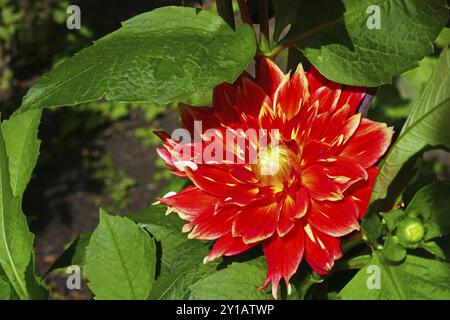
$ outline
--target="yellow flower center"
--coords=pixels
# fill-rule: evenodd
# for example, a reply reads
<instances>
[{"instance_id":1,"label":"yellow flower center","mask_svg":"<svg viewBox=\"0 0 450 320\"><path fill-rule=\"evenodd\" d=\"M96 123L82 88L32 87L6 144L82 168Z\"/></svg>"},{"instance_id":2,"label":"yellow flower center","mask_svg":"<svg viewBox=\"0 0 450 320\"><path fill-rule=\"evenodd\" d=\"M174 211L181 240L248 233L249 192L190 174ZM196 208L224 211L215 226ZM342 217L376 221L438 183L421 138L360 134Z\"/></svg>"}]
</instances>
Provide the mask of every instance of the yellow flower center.
<instances>
[{"instance_id":1,"label":"yellow flower center","mask_svg":"<svg viewBox=\"0 0 450 320\"><path fill-rule=\"evenodd\" d=\"M258 160L253 170L263 185L273 186L275 192L281 191L283 189L285 182L288 182L292 171L291 161L297 158L296 154L286 146L281 145L277 145L272 147L268 147L260 151L258 155Z\"/></svg>"}]
</instances>

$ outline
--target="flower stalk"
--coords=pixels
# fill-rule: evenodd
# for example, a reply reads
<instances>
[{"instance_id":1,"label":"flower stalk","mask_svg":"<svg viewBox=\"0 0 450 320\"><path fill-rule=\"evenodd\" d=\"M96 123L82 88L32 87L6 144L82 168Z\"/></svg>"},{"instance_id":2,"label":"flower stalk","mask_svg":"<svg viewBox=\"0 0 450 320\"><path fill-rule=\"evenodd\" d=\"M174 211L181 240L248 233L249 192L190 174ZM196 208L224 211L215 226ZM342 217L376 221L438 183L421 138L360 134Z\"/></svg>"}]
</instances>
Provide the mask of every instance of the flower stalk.
<instances>
[{"instance_id":1,"label":"flower stalk","mask_svg":"<svg viewBox=\"0 0 450 320\"><path fill-rule=\"evenodd\" d=\"M270 46L269 29L269 13L268 4L267 0L259 0L258 4L259 14L260 34L260 41L263 41L264 36L266 40L268 45Z\"/></svg>"}]
</instances>

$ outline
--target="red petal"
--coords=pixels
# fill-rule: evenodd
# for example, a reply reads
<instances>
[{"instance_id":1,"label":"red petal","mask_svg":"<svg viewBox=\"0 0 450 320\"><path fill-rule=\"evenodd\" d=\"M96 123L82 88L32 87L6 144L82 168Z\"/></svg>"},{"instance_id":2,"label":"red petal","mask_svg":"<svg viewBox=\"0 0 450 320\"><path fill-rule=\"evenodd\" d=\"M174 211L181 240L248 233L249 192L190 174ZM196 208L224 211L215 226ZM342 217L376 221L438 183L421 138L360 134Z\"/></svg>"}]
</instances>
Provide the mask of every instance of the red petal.
<instances>
[{"instance_id":1,"label":"red petal","mask_svg":"<svg viewBox=\"0 0 450 320\"><path fill-rule=\"evenodd\" d=\"M339 259L342 255L339 238L335 238L327 235L321 232L310 225L305 225L305 258L314 271L320 275L328 274L334 265L334 260Z\"/></svg>"},{"instance_id":2,"label":"red petal","mask_svg":"<svg viewBox=\"0 0 450 320\"><path fill-rule=\"evenodd\" d=\"M341 86L340 84L333 82L329 80L325 77L312 65L311 68L307 73L307 77L309 85L309 90L312 96L320 87L327 87L334 90L342 89L341 96L338 103L339 106L349 103L350 107L349 113L353 115L356 111L359 105L364 98L366 94L368 89L364 87L348 86Z\"/></svg>"},{"instance_id":3,"label":"red petal","mask_svg":"<svg viewBox=\"0 0 450 320\"><path fill-rule=\"evenodd\" d=\"M257 70L256 77L257 82L263 89L273 102L274 95L276 90L283 80L284 74L279 68L273 61L269 59L265 58L261 59Z\"/></svg>"},{"instance_id":4,"label":"red petal","mask_svg":"<svg viewBox=\"0 0 450 320\"><path fill-rule=\"evenodd\" d=\"M233 236L241 236L245 244L255 243L264 240L273 235L276 227L280 209L278 203L273 203L263 206L250 206L244 207L238 217L235 219L232 232L233 232Z\"/></svg>"},{"instance_id":5,"label":"red petal","mask_svg":"<svg viewBox=\"0 0 450 320\"><path fill-rule=\"evenodd\" d=\"M331 117L328 124L325 137L325 141L331 144L338 142L342 144L348 140L354 133L358 127L360 123L361 118L361 114L352 115L349 119L348 117L350 105L346 104L336 110Z\"/></svg>"},{"instance_id":6,"label":"red petal","mask_svg":"<svg viewBox=\"0 0 450 320\"><path fill-rule=\"evenodd\" d=\"M160 198L158 200L163 204L176 210L179 214L182 219L189 221L191 221L197 216L212 206L216 205L221 200L218 198L210 195L204 192L200 189L194 186L189 186L173 196Z\"/></svg>"},{"instance_id":7,"label":"red petal","mask_svg":"<svg viewBox=\"0 0 450 320\"><path fill-rule=\"evenodd\" d=\"M318 107L319 105L319 113L330 113L334 111L338 105L339 99L340 99L341 91L339 87L327 87L325 86L320 88L312 94L310 100L310 104L314 104L317 100L319 102Z\"/></svg>"},{"instance_id":8,"label":"red petal","mask_svg":"<svg viewBox=\"0 0 450 320\"><path fill-rule=\"evenodd\" d=\"M195 225L192 231L189 235L189 239L195 238L203 240L214 240L230 232L233 224L234 220L238 214L238 208L234 206L230 207L228 206L221 209L212 208L208 211L205 211L201 214L195 217L192 223Z\"/></svg>"},{"instance_id":9,"label":"red petal","mask_svg":"<svg viewBox=\"0 0 450 320\"><path fill-rule=\"evenodd\" d=\"M359 211L359 218L362 219L368 209L372 188L379 170L378 166L374 166L367 170L368 176L368 180L359 182L351 187L346 191L350 194L353 200L358 207Z\"/></svg>"},{"instance_id":10,"label":"red petal","mask_svg":"<svg viewBox=\"0 0 450 320\"><path fill-rule=\"evenodd\" d=\"M213 93L213 108L214 112L226 113L233 112L233 107L235 103L236 88L231 84L227 83L223 83L215 87Z\"/></svg>"},{"instance_id":11,"label":"red petal","mask_svg":"<svg viewBox=\"0 0 450 320\"><path fill-rule=\"evenodd\" d=\"M360 125L352 137L348 141L340 154L341 157L352 159L361 164L364 168L368 168L375 164L382 156L386 151L390 145L393 133L393 127L388 127L383 123L374 122L365 118L362 118Z\"/></svg>"},{"instance_id":12,"label":"red petal","mask_svg":"<svg viewBox=\"0 0 450 320\"><path fill-rule=\"evenodd\" d=\"M162 148L156 148L156 150L161 159L163 160L165 164L175 169L176 169L175 165L174 164L170 154L166 149Z\"/></svg>"},{"instance_id":13,"label":"red petal","mask_svg":"<svg viewBox=\"0 0 450 320\"><path fill-rule=\"evenodd\" d=\"M245 116L245 118L252 117L256 119L257 118L264 103L270 104L270 100L269 98L261 87L245 76L242 81L242 86L237 89L235 109L237 114L242 117Z\"/></svg>"},{"instance_id":14,"label":"red petal","mask_svg":"<svg viewBox=\"0 0 450 320\"><path fill-rule=\"evenodd\" d=\"M335 201L343 199L343 196L341 191L337 184L325 174L325 170L323 166L319 165L312 165L307 168L302 174L302 182L303 186L307 189L311 196L313 198L320 201L327 200L331 201Z\"/></svg>"},{"instance_id":15,"label":"red petal","mask_svg":"<svg viewBox=\"0 0 450 320\"><path fill-rule=\"evenodd\" d=\"M339 144L344 144L353 136L360 125L362 118L362 114L358 113L345 120L341 126L342 127L341 131L342 139Z\"/></svg>"},{"instance_id":16,"label":"red petal","mask_svg":"<svg viewBox=\"0 0 450 320\"><path fill-rule=\"evenodd\" d=\"M184 141L180 142L174 141L166 132L160 131L154 131L154 135L155 134L162 140L165 147L169 154L164 156L167 158L169 155L171 159L171 163L176 166L176 161L190 161L196 163L201 163L203 158L202 151L202 142L196 143L192 143ZM190 136L185 138L191 138Z\"/></svg>"},{"instance_id":17,"label":"red petal","mask_svg":"<svg viewBox=\"0 0 450 320\"><path fill-rule=\"evenodd\" d=\"M217 128L221 126L219 121L215 116L211 107L195 107L180 103L178 107L183 126L193 135L194 133L194 129L197 129L197 133L200 135L206 130L213 128ZM194 128L194 121L198 121L201 122L201 128Z\"/></svg>"},{"instance_id":18,"label":"red petal","mask_svg":"<svg viewBox=\"0 0 450 320\"><path fill-rule=\"evenodd\" d=\"M311 200L311 208L306 216L307 221L318 230L331 236L338 237L346 235L355 230L359 230L358 217L359 215L357 206L349 196L340 201L322 201L322 202Z\"/></svg>"},{"instance_id":19,"label":"red petal","mask_svg":"<svg viewBox=\"0 0 450 320\"><path fill-rule=\"evenodd\" d=\"M368 176L367 172L361 165L354 161L338 157L328 159L330 160L326 162L322 162L324 169L325 174L330 178L333 179L336 184L338 184L342 192L343 192L349 187L353 184L361 180L367 180Z\"/></svg>"},{"instance_id":20,"label":"red petal","mask_svg":"<svg viewBox=\"0 0 450 320\"><path fill-rule=\"evenodd\" d=\"M349 86L344 86L340 101L340 103L345 104L349 104L350 108L350 114L355 114L361 102L364 98L367 92L368 88L363 87Z\"/></svg>"},{"instance_id":21,"label":"red petal","mask_svg":"<svg viewBox=\"0 0 450 320\"><path fill-rule=\"evenodd\" d=\"M307 73L307 77L309 86L309 90L311 94L311 95L315 92L321 87L326 86L337 89L340 88L340 85L332 82L326 78L325 78L312 64L310 69Z\"/></svg>"},{"instance_id":22,"label":"red petal","mask_svg":"<svg viewBox=\"0 0 450 320\"><path fill-rule=\"evenodd\" d=\"M230 126L234 123L237 123L239 120L234 110L236 92L236 88L232 85L228 83L224 83L214 88L213 95L213 109L216 116L224 126Z\"/></svg>"},{"instance_id":23,"label":"red petal","mask_svg":"<svg viewBox=\"0 0 450 320\"><path fill-rule=\"evenodd\" d=\"M297 69L291 79L287 75L283 80L283 81L278 88L275 94L273 104L276 111L279 107L282 110L288 120L298 114L303 104L307 103L309 98L308 81L305 74L301 64L299 64Z\"/></svg>"},{"instance_id":24,"label":"red petal","mask_svg":"<svg viewBox=\"0 0 450 320\"><path fill-rule=\"evenodd\" d=\"M307 143L304 147L302 153L302 160L304 160L306 165L315 163L320 160L329 158L330 154L331 145L317 140L311 140L313 141Z\"/></svg>"},{"instance_id":25,"label":"red petal","mask_svg":"<svg viewBox=\"0 0 450 320\"><path fill-rule=\"evenodd\" d=\"M289 231L291 231L294 226L295 208L296 204L294 199L289 196L282 202L279 218L277 225L277 232L280 237L282 237L286 235Z\"/></svg>"},{"instance_id":26,"label":"red petal","mask_svg":"<svg viewBox=\"0 0 450 320\"><path fill-rule=\"evenodd\" d=\"M309 203L309 196L307 191L304 187L298 190L298 191L291 195L287 195L283 202L277 227L277 232L280 237L284 236L294 227L295 219L299 219L305 215L307 211Z\"/></svg>"},{"instance_id":27,"label":"red petal","mask_svg":"<svg viewBox=\"0 0 450 320\"><path fill-rule=\"evenodd\" d=\"M254 183L258 182L258 180L255 175L253 171L244 167L245 166L236 166L229 170L231 176L237 181L241 183Z\"/></svg>"},{"instance_id":28,"label":"red petal","mask_svg":"<svg viewBox=\"0 0 450 320\"><path fill-rule=\"evenodd\" d=\"M238 185L238 182L232 178L232 177L225 168L221 169L217 166L209 165L199 165L197 170L192 170L188 169L186 173L189 178L197 186L206 192L210 194L215 195L219 197L223 197L232 192L233 192Z\"/></svg>"},{"instance_id":29,"label":"red petal","mask_svg":"<svg viewBox=\"0 0 450 320\"><path fill-rule=\"evenodd\" d=\"M268 271L265 282L262 288L265 288L271 281L272 285L272 294L276 300L279 282L283 278L288 288L288 293L290 290L289 280L296 271L302 259L304 250L304 236L303 227L299 222L288 234L283 237L276 235L263 243L263 249L266 259L268 267Z\"/></svg>"},{"instance_id":30,"label":"red petal","mask_svg":"<svg viewBox=\"0 0 450 320\"><path fill-rule=\"evenodd\" d=\"M211 195L230 200L235 199L247 199L253 197L259 192L256 184L243 184L234 179L228 171L227 166L199 165L197 170L194 171L188 168L186 170L186 175L195 185Z\"/></svg>"},{"instance_id":31,"label":"red petal","mask_svg":"<svg viewBox=\"0 0 450 320\"><path fill-rule=\"evenodd\" d=\"M212 261L222 256L231 256L239 254L251 248L257 244L246 244L243 242L241 237L233 237L231 233L228 233L217 239L208 255L205 257L204 262Z\"/></svg>"},{"instance_id":32,"label":"red petal","mask_svg":"<svg viewBox=\"0 0 450 320\"><path fill-rule=\"evenodd\" d=\"M303 217L307 212L309 205L310 200L309 199L309 195L306 189L302 188L296 192L295 197L296 204L295 211L295 218L299 219Z\"/></svg>"}]
</instances>

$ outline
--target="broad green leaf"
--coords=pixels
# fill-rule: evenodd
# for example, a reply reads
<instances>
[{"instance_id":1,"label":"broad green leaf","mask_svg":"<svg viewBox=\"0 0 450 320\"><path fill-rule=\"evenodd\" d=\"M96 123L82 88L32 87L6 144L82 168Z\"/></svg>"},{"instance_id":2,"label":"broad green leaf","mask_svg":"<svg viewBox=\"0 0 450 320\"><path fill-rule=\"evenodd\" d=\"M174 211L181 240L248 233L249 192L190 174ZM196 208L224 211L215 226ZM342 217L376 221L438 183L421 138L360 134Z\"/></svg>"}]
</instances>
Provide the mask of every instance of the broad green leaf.
<instances>
[{"instance_id":1,"label":"broad green leaf","mask_svg":"<svg viewBox=\"0 0 450 320\"><path fill-rule=\"evenodd\" d=\"M128 218L107 215L106 211L100 210L100 223L93 233L86 250L85 265L85 273L88 280L88 285L98 300L139 299L146 299L153 285L155 276L156 254L155 244L148 234Z\"/></svg>"},{"instance_id":2,"label":"broad green leaf","mask_svg":"<svg viewBox=\"0 0 450 320\"><path fill-rule=\"evenodd\" d=\"M189 291L189 286L201 279L215 272L215 263L203 264L203 259L208 253L208 243L192 239L188 239L186 235L181 232L183 221L174 214L165 217L165 207L161 206L152 206L154 207L132 215L130 218L145 227L161 244L161 264L160 275L157 280L150 295L150 299L166 300L183 299L187 298Z\"/></svg>"},{"instance_id":3,"label":"broad green leaf","mask_svg":"<svg viewBox=\"0 0 450 320\"><path fill-rule=\"evenodd\" d=\"M17 115L9 119L4 121L1 125L5 141L7 154L9 159L9 167L11 187L14 196L21 197L31 177L32 172L36 164L39 155L40 141L37 136L41 115L41 111L39 110Z\"/></svg>"},{"instance_id":4,"label":"broad green leaf","mask_svg":"<svg viewBox=\"0 0 450 320\"><path fill-rule=\"evenodd\" d=\"M267 270L263 257L254 261L243 263L234 263L227 267L197 282L190 287L190 299L201 300L253 300L272 299L272 295L267 290L263 291L257 290L264 282Z\"/></svg>"},{"instance_id":5,"label":"broad green leaf","mask_svg":"<svg viewBox=\"0 0 450 320\"><path fill-rule=\"evenodd\" d=\"M381 300L402 300L423 299L427 300L432 299L450 299L450 265L439 261L408 255L405 261L399 265L391 265L387 263L380 257L378 253L374 253L371 261L362 269L355 276L343 289L340 293L340 298L348 300L358 299ZM379 270L380 278L380 287L373 286L377 282L372 280L377 276Z\"/></svg>"},{"instance_id":6,"label":"broad green leaf","mask_svg":"<svg viewBox=\"0 0 450 320\"><path fill-rule=\"evenodd\" d=\"M122 28L97 41L90 47L81 51L73 57L65 61L39 80L28 92L19 111L78 104L103 98L110 100L127 102L136 101L151 101L164 104L179 100L194 93L201 93L225 81L233 82L245 68L256 52L255 36L249 26L243 25L235 32L218 16L211 13L193 8L181 7L164 7L135 17L125 22Z\"/></svg>"},{"instance_id":7,"label":"broad green leaf","mask_svg":"<svg viewBox=\"0 0 450 320\"><path fill-rule=\"evenodd\" d=\"M276 16L281 18L282 24L277 30L288 24L287 19L292 19L293 15L292 11L296 11L295 17L291 22L291 29L282 42L287 43L294 43L313 64L328 78L335 81L351 85L376 86L386 83L391 83L392 77L416 66L421 59L433 51L433 42L448 20L448 11L445 0L332 0L300 1L295 7L289 6L292 0L277 0L278 4L275 6ZM368 8L375 4L379 10L380 28L369 29L368 25L374 26L371 19L376 17L373 9Z\"/></svg>"},{"instance_id":8,"label":"broad green leaf","mask_svg":"<svg viewBox=\"0 0 450 320\"><path fill-rule=\"evenodd\" d=\"M427 241L450 233L450 183L437 181L419 190L406 209L406 214L412 216L419 216L423 221L423 225L426 231L424 239Z\"/></svg>"},{"instance_id":9,"label":"broad green leaf","mask_svg":"<svg viewBox=\"0 0 450 320\"><path fill-rule=\"evenodd\" d=\"M450 45L450 28L444 28L439 35L435 42L437 46L443 48L449 45Z\"/></svg>"},{"instance_id":10,"label":"broad green leaf","mask_svg":"<svg viewBox=\"0 0 450 320\"><path fill-rule=\"evenodd\" d=\"M0 300L9 300L11 296L11 290L10 285L8 281L5 277L0 276Z\"/></svg>"},{"instance_id":11,"label":"broad green leaf","mask_svg":"<svg viewBox=\"0 0 450 320\"><path fill-rule=\"evenodd\" d=\"M70 243L64 251L53 264L46 273L47 274L55 270L68 267L74 265L81 266L79 267L84 267L85 263L86 249L89 244L90 239L93 232L88 232L79 235L74 241Z\"/></svg>"},{"instance_id":12,"label":"broad green leaf","mask_svg":"<svg viewBox=\"0 0 450 320\"><path fill-rule=\"evenodd\" d=\"M405 248L400 244L398 237L394 236L388 236L385 241L382 253L384 258L389 261L396 263L400 262L404 260L407 254L407 252Z\"/></svg>"},{"instance_id":13,"label":"broad green leaf","mask_svg":"<svg viewBox=\"0 0 450 320\"><path fill-rule=\"evenodd\" d=\"M442 54L437 64L433 75L413 109L401 132L399 137L386 156L380 167L380 171L374 185L371 197L371 202L386 198L388 188L403 166L409 160L416 154L427 147L434 146L443 146L450 147L450 132L448 129L448 119L450 119L450 50L445 50Z\"/></svg>"},{"instance_id":14,"label":"broad green leaf","mask_svg":"<svg viewBox=\"0 0 450 320\"><path fill-rule=\"evenodd\" d=\"M43 293L40 289L33 272L34 261L32 252L34 238L33 234L29 231L26 218L22 211L19 198L15 197L11 188L10 177L8 167L8 161L6 148L2 132L3 128L0 128L0 264L17 295L20 299L41 298Z\"/></svg>"},{"instance_id":15,"label":"broad green leaf","mask_svg":"<svg viewBox=\"0 0 450 320\"><path fill-rule=\"evenodd\" d=\"M446 256L444 251L437 243L433 241L428 241L430 242L424 242L420 244L420 247L432 254L438 258L445 260L446 260Z\"/></svg>"}]
</instances>

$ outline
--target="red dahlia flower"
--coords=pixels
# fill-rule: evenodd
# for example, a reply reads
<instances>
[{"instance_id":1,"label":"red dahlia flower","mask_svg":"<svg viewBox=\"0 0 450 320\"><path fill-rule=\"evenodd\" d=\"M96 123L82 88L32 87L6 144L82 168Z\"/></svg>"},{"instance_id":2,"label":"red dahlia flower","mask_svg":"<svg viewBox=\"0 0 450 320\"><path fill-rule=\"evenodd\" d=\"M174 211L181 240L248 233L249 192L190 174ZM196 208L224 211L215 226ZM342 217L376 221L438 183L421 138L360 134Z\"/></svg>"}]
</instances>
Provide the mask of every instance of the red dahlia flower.
<instances>
[{"instance_id":1,"label":"red dahlia flower","mask_svg":"<svg viewBox=\"0 0 450 320\"><path fill-rule=\"evenodd\" d=\"M163 160L174 169L174 174L190 179L194 183L177 194L171 192L159 201L188 222L183 229L192 238L216 241L204 263L222 256L236 255L261 243L268 266L268 273L263 288L272 282L272 294L276 299L279 282L283 277L290 291L289 280L296 271L303 257L316 273L325 274L331 270L335 259L342 257L339 238L359 229L358 221L366 211L371 188L378 169L375 164L386 151L391 141L393 130L385 125L362 117L356 110L365 95L365 89L340 85L327 80L314 69L306 73L300 64L292 76L284 74L271 60L262 59L257 69L256 79L245 73L233 84L224 83L214 89L213 107L180 106L180 112L185 128L202 138L184 146L208 148L214 142L211 137L196 131L193 121L200 121L204 129L212 129L216 134L214 144L222 144L224 153L230 153L241 160L252 151L256 151L256 161L219 161L214 157L223 151L212 152L213 159L202 160L198 150L186 158L179 142L162 132L156 133L162 138L165 148L157 150ZM249 129L262 129L273 130L266 136L269 146L264 147L241 131ZM224 142L225 131L237 132L248 142L244 149ZM264 174L263 170L275 165L277 169L271 174Z\"/></svg>"}]
</instances>

